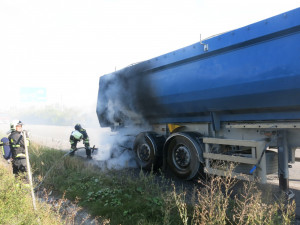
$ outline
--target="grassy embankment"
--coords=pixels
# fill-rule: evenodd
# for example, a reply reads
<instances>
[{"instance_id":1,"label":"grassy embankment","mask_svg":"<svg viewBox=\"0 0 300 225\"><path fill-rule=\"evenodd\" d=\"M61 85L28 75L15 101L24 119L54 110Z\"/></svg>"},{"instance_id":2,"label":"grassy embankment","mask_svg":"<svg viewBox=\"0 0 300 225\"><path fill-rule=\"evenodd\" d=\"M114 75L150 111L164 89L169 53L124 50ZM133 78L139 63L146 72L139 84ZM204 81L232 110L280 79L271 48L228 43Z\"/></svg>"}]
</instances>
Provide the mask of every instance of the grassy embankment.
<instances>
[{"instance_id":1,"label":"grassy embankment","mask_svg":"<svg viewBox=\"0 0 300 225\"><path fill-rule=\"evenodd\" d=\"M5 164L0 163L0 224L61 224L61 215L57 212L51 210L50 206L44 203L37 202L37 211L34 211L30 193L30 189L26 186L24 184L21 179L16 179L11 172L11 168L4 165Z\"/></svg>"},{"instance_id":2,"label":"grassy embankment","mask_svg":"<svg viewBox=\"0 0 300 225\"><path fill-rule=\"evenodd\" d=\"M49 190L53 190L71 200L76 201L81 206L87 209L94 217L99 217L102 222L105 218L111 224L233 224L291 224L294 218L295 202L285 205L280 201L270 202L269 198L262 197L262 193L252 182L245 182L240 191L233 193L233 188L237 182L233 179L217 177L211 178L198 189L193 191L193 197L189 196L189 201L186 201L186 195L184 190L175 190L174 185L168 185L167 179L161 178L157 182L157 177L151 173L146 175L141 171L137 176L128 171L110 171L105 173L75 157L66 157L60 160L64 153L53 149L33 145L30 149L30 158L36 182L40 181L52 165L56 164L44 181L43 185ZM1 196L0 201L4 198Z\"/></svg>"},{"instance_id":3,"label":"grassy embankment","mask_svg":"<svg viewBox=\"0 0 300 225\"><path fill-rule=\"evenodd\" d=\"M112 224L193 224L197 223L202 224L224 224L228 223L239 224L256 224L260 223L269 224L289 224L293 218L294 214L294 203L286 206L280 202L273 202L268 204L268 198L262 198L262 193L256 188L255 183L245 182L243 188L240 193L232 197L232 192L237 180L218 177L213 178L200 189L194 191L195 195L187 205L185 199L185 193L171 189L167 185L167 180L157 182L153 174L146 175L142 172L137 176L125 172L111 171L107 173L98 172L98 169L75 158L67 157L58 164L45 181L45 185L49 188L65 193L66 197L73 200L78 199L80 205L88 209L95 216L99 216L109 219ZM31 160L36 173L42 177L45 173L63 154L49 149L33 148Z\"/></svg>"}]
</instances>

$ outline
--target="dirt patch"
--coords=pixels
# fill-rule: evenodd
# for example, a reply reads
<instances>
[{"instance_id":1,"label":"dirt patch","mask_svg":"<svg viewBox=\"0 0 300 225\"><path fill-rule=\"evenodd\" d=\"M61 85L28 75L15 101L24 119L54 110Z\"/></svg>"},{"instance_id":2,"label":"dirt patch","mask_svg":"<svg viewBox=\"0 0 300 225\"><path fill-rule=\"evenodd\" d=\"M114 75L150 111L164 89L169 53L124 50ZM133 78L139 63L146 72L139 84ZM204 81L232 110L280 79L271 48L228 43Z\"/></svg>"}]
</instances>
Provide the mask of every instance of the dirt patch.
<instances>
[{"instance_id":1,"label":"dirt patch","mask_svg":"<svg viewBox=\"0 0 300 225\"><path fill-rule=\"evenodd\" d=\"M101 224L105 224L104 222L100 223L99 224L98 218L93 217L84 209L78 206L78 204L74 203L60 195L51 191L49 192L45 189L41 191L36 192L36 197L37 195L39 201L47 204L50 205L52 210L59 213L62 217L64 223L69 224L95 225Z\"/></svg>"}]
</instances>

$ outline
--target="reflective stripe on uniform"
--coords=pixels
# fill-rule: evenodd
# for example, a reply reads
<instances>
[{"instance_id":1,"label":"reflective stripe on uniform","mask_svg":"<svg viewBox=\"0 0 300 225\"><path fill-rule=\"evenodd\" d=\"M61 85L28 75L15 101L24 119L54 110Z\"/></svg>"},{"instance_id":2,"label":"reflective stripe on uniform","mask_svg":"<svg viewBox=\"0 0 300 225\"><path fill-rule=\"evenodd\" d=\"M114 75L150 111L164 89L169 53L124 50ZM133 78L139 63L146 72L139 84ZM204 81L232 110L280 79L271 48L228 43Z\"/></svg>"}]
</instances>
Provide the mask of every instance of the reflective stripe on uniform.
<instances>
[{"instance_id":1,"label":"reflective stripe on uniform","mask_svg":"<svg viewBox=\"0 0 300 225\"><path fill-rule=\"evenodd\" d=\"M72 132L72 135L75 139L80 140L82 137L83 135L78 131L76 130Z\"/></svg>"},{"instance_id":2,"label":"reflective stripe on uniform","mask_svg":"<svg viewBox=\"0 0 300 225\"><path fill-rule=\"evenodd\" d=\"M16 155L16 158L21 157L26 157L26 155L22 153L20 153Z\"/></svg>"},{"instance_id":3,"label":"reflective stripe on uniform","mask_svg":"<svg viewBox=\"0 0 300 225\"><path fill-rule=\"evenodd\" d=\"M12 145L12 147L17 148L15 147L20 147L20 145Z\"/></svg>"}]
</instances>

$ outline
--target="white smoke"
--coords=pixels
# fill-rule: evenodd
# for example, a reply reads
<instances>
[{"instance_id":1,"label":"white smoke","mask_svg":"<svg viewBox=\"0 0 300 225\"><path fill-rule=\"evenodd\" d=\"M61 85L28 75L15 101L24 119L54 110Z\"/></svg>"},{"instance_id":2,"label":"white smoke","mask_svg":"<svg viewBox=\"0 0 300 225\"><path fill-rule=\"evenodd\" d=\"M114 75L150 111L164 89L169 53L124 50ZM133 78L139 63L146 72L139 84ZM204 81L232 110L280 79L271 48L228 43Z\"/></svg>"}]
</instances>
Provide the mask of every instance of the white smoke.
<instances>
[{"instance_id":1,"label":"white smoke","mask_svg":"<svg viewBox=\"0 0 300 225\"><path fill-rule=\"evenodd\" d=\"M98 150L96 155L93 155L93 159L97 161L97 165L103 170L110 169L120 170L126 168L136 168L137 164L135 160L135 155L133 149L132 150L134 140L137 134L138 134L148 128L136 128L138 127L132 128L124 128L116 132L112 132L107 129L100 129L102 130L100 134Z\"/></svg>"},{"instance_id":2,"label":"white smoke","mask_svg":"<svg viewBox=\"0 0 300 225\"><path fill-rule=\"evenodd\" d=\"M145 113L149 113L149 105L154 102L154 99L149 97L152 96L152 92L149 88L149 83L143 73L145 66L132 66L101 78L100 82L97 111L100 122L102 126L118 128L116 132L108 132L102 133L99 142L98 153L94 158L99 161L99 166L105 169L119 169L137 167L133 150L133 143L137 135L141 132L151 130L145 118ZM151 107L152 110L156 107Z\"/></svg>"}]
</instances>

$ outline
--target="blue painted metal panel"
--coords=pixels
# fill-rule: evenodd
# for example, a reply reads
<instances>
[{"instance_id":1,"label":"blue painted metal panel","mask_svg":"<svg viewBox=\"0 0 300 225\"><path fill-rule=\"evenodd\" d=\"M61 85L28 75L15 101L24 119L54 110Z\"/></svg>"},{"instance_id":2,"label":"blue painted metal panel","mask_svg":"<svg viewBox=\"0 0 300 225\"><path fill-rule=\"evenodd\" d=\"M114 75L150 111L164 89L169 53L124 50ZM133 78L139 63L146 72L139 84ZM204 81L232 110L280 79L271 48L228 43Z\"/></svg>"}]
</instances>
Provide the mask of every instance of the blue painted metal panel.
<instances>
[{"instance_id":1,"label":"blue painted metal panel","mask_svg":"<svg viewBox=\"0 0 300 225\"><path fill-rule=\"evenodd\" d=\"M108 116L107 102L117 102L118 95L111 96L107 94L110 85L105 84L112 81L112 77L123 76L124 80L128 80L126 88L120 84L133 101L119 101L123 109L136 112L152 123L187 122L211 122L210 112L217 113L221 121L278 120L300 120L300 8L293 10L251 25L243 27L203 41L210 49L204 52L203 45L197 43L175 51L138 64L126 69L101 77L100 82L97 111L101 125L105 126L110 123L103 123L103 118ZM143 96L146 96L144 104L148 110L135 106L137 97L143 103ZM144 91L138 90L139 85Z\"/></svg>"}]
</instances>

